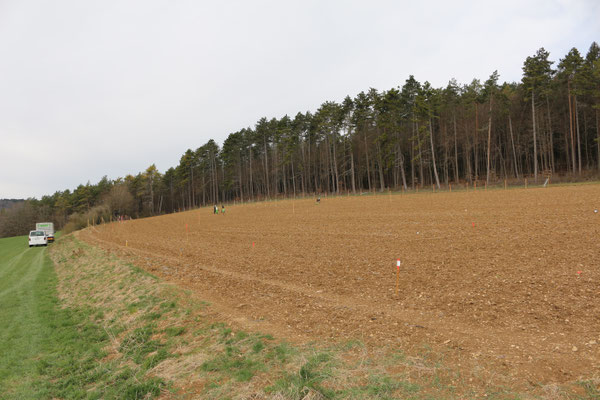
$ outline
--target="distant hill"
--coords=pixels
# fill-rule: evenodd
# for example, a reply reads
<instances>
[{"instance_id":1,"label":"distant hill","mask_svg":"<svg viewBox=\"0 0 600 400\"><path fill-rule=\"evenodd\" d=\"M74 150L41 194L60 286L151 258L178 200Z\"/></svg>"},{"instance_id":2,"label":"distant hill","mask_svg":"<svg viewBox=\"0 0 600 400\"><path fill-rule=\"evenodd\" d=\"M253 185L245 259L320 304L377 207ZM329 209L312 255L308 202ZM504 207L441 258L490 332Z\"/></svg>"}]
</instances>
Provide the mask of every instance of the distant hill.
<instances>
[{"instance_id":1,"label":"distant hill","mask_svg":"<svg viewBox=\"0 0 600 400\"><path fill-rule=\"evenodd\" d=\"M0 199L0 210L3 209L7 209L11 208L15 205L22 203L26 200L23 199Z\"/></svg>"}]
</instances>

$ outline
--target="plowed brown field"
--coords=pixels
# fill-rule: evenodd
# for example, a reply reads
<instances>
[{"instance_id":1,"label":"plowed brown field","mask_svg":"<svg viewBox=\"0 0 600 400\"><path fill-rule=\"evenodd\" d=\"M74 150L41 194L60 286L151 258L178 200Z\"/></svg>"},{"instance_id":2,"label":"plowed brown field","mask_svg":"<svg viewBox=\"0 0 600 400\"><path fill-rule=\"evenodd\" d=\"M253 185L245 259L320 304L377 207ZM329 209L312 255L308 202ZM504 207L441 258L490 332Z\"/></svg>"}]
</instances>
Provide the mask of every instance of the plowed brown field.
<instances>
[{"instance_id":1,"label":"plowed brown field","mask_svg":"<svg viewBox=\"0 0 600 400\"><path fill-rule=\"evenodd\" d=\"M111 250L131 255L138 265L163 278L193 290L199 298L208 300L233 323L296 340L342 340L357 337L372 346L399 347L409 353L427 345L448 362L477 379L526 384L562 383L600 376L600 211L600 184L547 188L324 198L318 206L313 199L228 206L226 215L213 215L211 208L96 227L80 233L85 240ZM396 295L396 258L401 259L398 291Z\"/></svg>"}]
</instances>

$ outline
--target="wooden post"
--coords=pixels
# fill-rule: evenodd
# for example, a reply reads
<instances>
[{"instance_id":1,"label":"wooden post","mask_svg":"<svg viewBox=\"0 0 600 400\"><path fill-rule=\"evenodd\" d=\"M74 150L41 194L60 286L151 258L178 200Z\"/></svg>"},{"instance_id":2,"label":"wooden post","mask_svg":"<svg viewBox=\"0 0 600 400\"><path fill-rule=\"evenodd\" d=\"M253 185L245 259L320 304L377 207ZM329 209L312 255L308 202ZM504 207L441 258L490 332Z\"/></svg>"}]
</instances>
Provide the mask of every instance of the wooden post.
<instances>
[{"instance_id":1,"label":"wooden post","mask_svg":"<svg viewBox=\"0 0 600 400\"><path fill-rule=\"evenodd\" d=\"M452 186L450 182L449 187L449 191L452 192Z\"/></svg>"},{"instance_id":2,"label":"wooden post","mask_svg":"<svg viewBox=\"0 0 600 400\"><path fill-rule=\"evenodd\" d=\"M396 280L396 297L400 296L399 295L399 268L397 269Z\"/></svg>"},{"instance_id":3,"label":"wooden post","mask_svg":"<svg viewBox=\"0 0 600 400\"><path fill-rule=\"evenodd\" d=\"M399 279L400 267L401 263L400 259L397 259L396 264L397 269L396 278L396 297L400 296L399 295Z\"/></svg>"}]
</instances>

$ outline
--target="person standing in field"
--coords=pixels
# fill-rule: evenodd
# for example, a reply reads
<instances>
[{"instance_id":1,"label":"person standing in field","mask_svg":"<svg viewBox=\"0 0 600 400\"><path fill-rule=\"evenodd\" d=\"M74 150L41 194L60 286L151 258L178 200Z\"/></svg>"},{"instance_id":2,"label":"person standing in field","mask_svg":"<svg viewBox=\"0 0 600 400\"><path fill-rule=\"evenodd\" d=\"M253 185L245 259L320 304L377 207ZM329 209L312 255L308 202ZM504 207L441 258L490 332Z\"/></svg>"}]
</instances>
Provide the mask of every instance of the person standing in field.
<instances>
[{"instance_id":1,"label":"person standing in field","mask_svg":"<svg viewBox=\"0 0 600 400\"><path fill-rule=\"evenodd\" d=\"M221 215L225 215L225 207L223 203L222 208L221 212L223 214Z\"/></svg>"},{"instance_id":2,"label":"person standing in field","mask_svg":"<svg viewBox=\"0 0 600 400\"><path fill-rule=\"evenodd\" d=\"M215 203L214 208L214 214L218 214L219 212L218 207Z\"/></svg>"}]
</instances>

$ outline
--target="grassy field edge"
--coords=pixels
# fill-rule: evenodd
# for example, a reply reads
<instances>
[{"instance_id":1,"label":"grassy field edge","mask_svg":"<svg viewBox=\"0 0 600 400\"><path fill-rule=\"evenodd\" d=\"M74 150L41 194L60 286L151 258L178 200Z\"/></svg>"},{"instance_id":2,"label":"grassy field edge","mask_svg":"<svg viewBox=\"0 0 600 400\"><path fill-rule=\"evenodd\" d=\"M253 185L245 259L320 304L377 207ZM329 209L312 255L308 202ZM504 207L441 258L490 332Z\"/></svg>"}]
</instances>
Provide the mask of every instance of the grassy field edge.
<instances>
[{"instance_id":1,"label":"grassy field edge","mask_svg":"<svg viewBox=\"0 0 600 400\"><path fill-rule=\"evenodd\" d=\"M593 399L599 395L595 385L589 382L582 382L575 387L541 387L537 393L519 394L511 388L487 387L477 390L443 362L443 355L433 354L425 346L419 355L408 355L398 348L373 349L356 340L333 344L292 345L267 334L244 332L218 320L210 306L191 293L166 283L114 254L89 245L69 234L47 249L22 248L25 238L3 239L0 243L0 305L3 309L0 333L0 398L129 399L305 399L444 399L467 398L518 399Z\"/></svg>"},{"instance_id":2,"label":"grassy field edge","mask_svg":"<svg viewBox=\"0 0 600 400\"><path fill-rule=\"evenodd\" d=\"M120 398L139 399L159 394L165 384L163 380L134 374L118 363L103 362L107 354L106 348L110 341L110 337L101 325L94 322L93 309L86 305L71 304L67 308L59 295L59 278L48 253L49 248L26 248L26 237L2 239L0 255L2 279L1 288L0 307L3 311L0 318L0 399L43 399L60 398L69 399Z\"/></svg>"}]
</instances>

